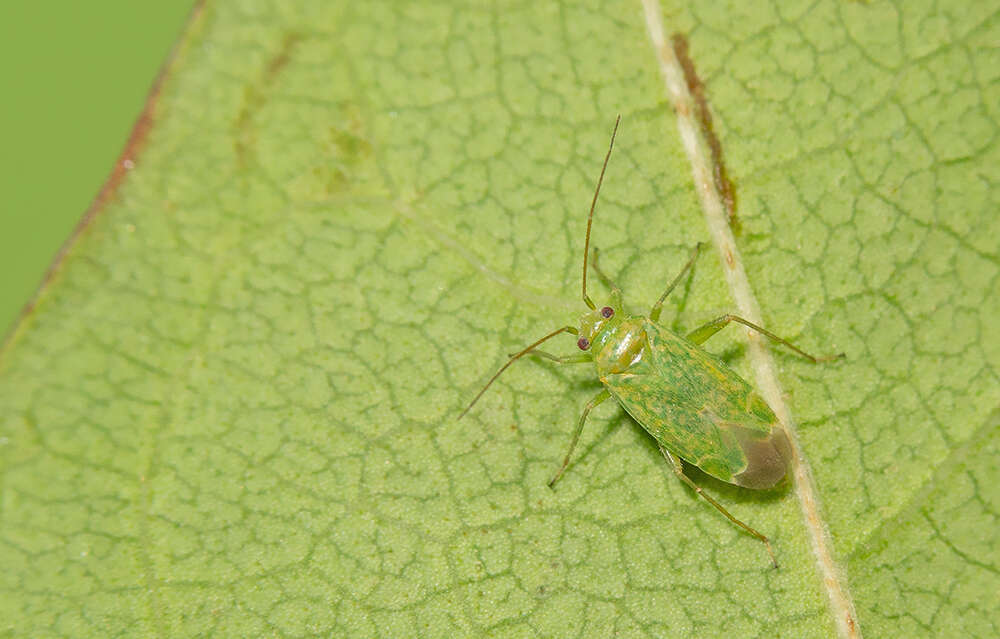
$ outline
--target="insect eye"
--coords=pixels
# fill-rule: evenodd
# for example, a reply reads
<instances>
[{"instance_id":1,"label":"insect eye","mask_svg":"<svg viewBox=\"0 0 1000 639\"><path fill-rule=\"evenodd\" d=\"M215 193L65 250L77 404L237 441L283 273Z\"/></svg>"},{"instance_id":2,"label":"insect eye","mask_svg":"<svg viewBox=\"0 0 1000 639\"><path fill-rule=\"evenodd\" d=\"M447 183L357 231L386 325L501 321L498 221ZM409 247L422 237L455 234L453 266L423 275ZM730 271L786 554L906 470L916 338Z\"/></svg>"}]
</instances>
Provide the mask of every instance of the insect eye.
<instances>
[{"instance_id":1,"label":"insect eye","mask_svg":"<svg viewBox=\"0 0 1000 639\"><path fill-rule=\"evenodd\" d=\"M590 346L590 342L586 337L581 337L577 343L578 347L582 350L587 350Z\"/></svg>"},{"instance_id":2,"label":"insect eye","mask_svg":"<svg viewBox=\"0 0 1000 639\"><path fill-rule=\"evenodd\" d=\"M606 306L601 309L601 315L605 318L611 318L614 314L614 310L610 307Z\"/></svg>"}]
</instances>

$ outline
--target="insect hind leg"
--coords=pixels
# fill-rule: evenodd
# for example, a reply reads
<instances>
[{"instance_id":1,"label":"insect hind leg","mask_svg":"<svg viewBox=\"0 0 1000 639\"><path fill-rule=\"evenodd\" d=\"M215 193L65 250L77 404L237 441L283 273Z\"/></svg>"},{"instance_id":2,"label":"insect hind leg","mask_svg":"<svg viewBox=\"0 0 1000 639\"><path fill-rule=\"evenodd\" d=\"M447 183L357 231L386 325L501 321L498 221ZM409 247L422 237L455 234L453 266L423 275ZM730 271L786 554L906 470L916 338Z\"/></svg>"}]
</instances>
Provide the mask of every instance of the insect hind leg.
<instances>
[{"instance_id":1,"label":"insect hind leg","mask_svg":"<svg viewBox=\"0 0 1000 639\"><path fill-rule=\"evenodd\" d=\"M684 474L683 467L679 459L673 455L662 446L658 444L660 450L663 455L672 466L674 472L682 481L713 506L732 522L756 538L764 544L773 564L775 568L779 568L769 540L766 536L733 516L727 509L706 493L688 477Z\"/></svg>"}]
</instances>

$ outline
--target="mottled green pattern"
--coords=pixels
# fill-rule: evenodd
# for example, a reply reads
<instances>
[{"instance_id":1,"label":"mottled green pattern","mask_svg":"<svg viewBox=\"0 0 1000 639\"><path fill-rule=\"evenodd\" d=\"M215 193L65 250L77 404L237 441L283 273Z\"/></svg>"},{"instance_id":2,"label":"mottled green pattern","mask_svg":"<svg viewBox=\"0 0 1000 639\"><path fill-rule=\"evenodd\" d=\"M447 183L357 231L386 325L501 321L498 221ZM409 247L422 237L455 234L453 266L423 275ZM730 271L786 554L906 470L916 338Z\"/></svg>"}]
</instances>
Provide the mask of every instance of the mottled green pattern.
<instances>
[{"instance_id":1,"label":"mottled green pattern","mask_svg":"<svg viewBox=\"0 0 1000 639\"><path fill-rule=\"evenodd\" d=\"M728 481L747 468L747 459L737 440L736 430L768 436L776 417L748 383L718 359L699 347L645 318L629 318L641 323L648 340L646 355L624 373L610 374L602 370L598 359L598 370L601 380L632 417L669 450L713 476Z\"/></svg>"}]
</instances>

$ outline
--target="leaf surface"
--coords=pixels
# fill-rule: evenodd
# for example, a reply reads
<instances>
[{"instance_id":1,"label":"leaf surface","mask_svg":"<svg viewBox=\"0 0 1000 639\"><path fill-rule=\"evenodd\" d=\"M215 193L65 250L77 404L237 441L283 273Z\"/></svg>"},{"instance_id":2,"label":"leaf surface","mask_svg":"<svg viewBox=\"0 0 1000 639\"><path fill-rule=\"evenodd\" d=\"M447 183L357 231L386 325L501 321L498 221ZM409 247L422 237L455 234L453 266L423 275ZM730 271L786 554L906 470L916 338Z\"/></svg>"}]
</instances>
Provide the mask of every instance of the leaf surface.
<instances>
[{"instance_id":1,"label":"leaf surface","mask_svg":"<svg viewBox=\"0 0 1000 639\"><path fill-rule=\"evenodd\" d=\"M194 17L153 102L142 148L79 234L0 356L0 629L14 636L624 636L829 637L835 630L792 491L754 494L692 472L698 484L773 539L782 569L770 570L765 552L677 482L646 433L610 401L595 410L568 471L554 491L547 488L583 404L598 389L591 370L530 361L511 368L462 422L456 415L508 353L579 316L579 269L586 212L615 113L624 117L595 221L594 240L634 311L644 312L707 232L637 4L455 4L210 2ZM846 351L846 361L820 368L778 352L782 380L822 501L822 513L867 636L992 636L998 634L1000 357L999 190L997 15L987 4L869 3L663 7L671 29L687 33L739 198L740 248L768 327L815 353ZM668 326L693 327L733 307L716 257L710 250L664 312ZM739 331L729 330L707 344L749 378ZM572 352L569 336L552 351Z\"/></svg>"}]
</instances>

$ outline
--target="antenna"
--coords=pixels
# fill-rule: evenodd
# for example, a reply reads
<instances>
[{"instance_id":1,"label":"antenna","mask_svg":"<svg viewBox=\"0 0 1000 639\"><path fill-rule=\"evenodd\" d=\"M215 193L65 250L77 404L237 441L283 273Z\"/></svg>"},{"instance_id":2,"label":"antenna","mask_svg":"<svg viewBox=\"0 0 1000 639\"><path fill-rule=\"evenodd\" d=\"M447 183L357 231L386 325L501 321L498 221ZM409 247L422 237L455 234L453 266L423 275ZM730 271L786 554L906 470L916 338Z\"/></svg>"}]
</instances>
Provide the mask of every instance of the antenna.
<instances>
[{"instance_id":1,"label":"antenna","mask_svg":"<svg viewBox=\"0 0 1000 639\"><path fill-rule=\"evenodd\" d=\"M569 326L565 326L556 330L537 340L511 357L490 379L470 403L462 412L458 417L459 421L478 401L495 380L513 363L520 358L528 353L537 346L549 339L565 332L577 334L577 328Z\"/></svg>"},{"instance_id":2,"label":"antenna","mask_svg":"<svg viewBox=\"0 0 1000 639\"><path fill-rule=\"evenodd\" d=\"M588 219L586 234L583 266L582 289L583 301L591 310L596 309L595 305L589 297L587 293L587 273L589 246L592 223L597 200L611 153L613 148L616 135L621 119L620 113L616 119L609 146L601 171L590 209Z\"/></svg>"}]
</instances>

